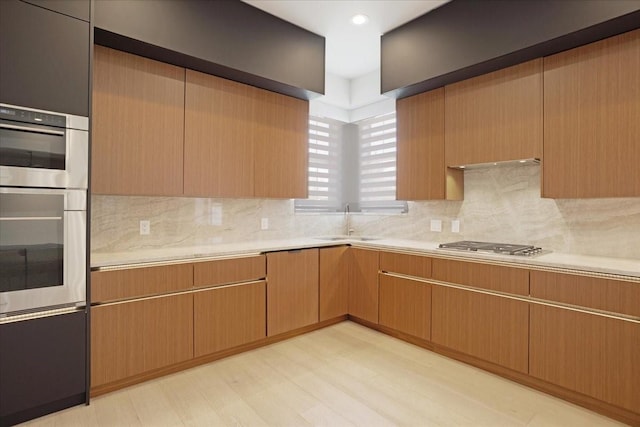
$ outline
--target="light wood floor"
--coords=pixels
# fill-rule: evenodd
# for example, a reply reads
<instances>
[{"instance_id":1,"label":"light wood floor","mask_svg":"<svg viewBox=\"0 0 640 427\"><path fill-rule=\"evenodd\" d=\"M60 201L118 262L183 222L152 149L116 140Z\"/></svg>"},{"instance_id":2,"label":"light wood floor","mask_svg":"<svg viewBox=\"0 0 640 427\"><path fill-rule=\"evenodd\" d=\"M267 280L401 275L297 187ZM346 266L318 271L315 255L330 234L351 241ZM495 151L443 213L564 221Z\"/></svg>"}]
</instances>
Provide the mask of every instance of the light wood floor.
<instances>
[{"instance_id":1,"label":"light wood floor","mask_svg":"<svg viewBox=\"0 0 640 427\"><path fill-rule=\"evenodd\" d=\"M93 399L90 406L79 406L26 423L31 426L306 426L392 426L612 426L621 424L576 406L350 322L342 323L279 343L148 382Z\"/></svg>"}]
</instances>

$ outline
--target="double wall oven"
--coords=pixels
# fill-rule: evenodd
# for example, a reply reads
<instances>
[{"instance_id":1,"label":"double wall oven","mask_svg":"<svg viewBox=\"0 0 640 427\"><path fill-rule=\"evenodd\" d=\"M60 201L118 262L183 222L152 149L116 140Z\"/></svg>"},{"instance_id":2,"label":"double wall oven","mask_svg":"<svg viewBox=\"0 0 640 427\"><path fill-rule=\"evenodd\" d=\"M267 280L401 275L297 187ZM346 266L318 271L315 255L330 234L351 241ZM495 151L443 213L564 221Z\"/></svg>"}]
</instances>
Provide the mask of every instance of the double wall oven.
<instances>
[{"instance_id":1,"label":"double wall oven","mask_svg":"<svg viewBox=\"0 0 640 427\"><path fill-rule=\"evenodd\" d=\"M0 103L0 321L17 315L84 306L86 302L86 220L88 165L88 118L9 105Z\"/></svg>"}]
</instances>

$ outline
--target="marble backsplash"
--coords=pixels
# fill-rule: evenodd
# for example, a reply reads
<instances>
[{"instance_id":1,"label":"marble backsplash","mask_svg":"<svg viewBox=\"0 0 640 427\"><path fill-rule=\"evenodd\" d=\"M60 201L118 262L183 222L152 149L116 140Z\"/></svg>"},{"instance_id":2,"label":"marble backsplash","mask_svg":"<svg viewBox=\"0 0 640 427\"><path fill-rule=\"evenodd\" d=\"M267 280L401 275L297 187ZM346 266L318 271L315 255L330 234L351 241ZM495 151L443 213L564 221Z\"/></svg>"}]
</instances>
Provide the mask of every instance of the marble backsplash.
<instances>
[{"instance_id":1,"label":"marble backsplash","mask_svg":"<svg viewBox=\"0 0 640 427\"><path fill-rule=\"evenodd\" d=\"M640 198L561 200L544 199L540 197L540 165L518 165L465 171L465 200L457 202L440 201L424 202L409 202L409 213L400 215L351 214L351 227L357 235L441 242L467 239L533 244L554 251L587 255L640 259ZM224 243L344 234L345 218L344 214L294 214L293 200L235 199L214 199L166 197L92 196L92 252L111 252L168 247L193 246ZM139 236L139 220L151 220L151 235ZM442 232L430 232L430 219L442 220ZM460 221L460 233L451 233L451 222L454 218ZM261 218L269 218L269 230L261 230Z\"/></svg>"}]
</instances>

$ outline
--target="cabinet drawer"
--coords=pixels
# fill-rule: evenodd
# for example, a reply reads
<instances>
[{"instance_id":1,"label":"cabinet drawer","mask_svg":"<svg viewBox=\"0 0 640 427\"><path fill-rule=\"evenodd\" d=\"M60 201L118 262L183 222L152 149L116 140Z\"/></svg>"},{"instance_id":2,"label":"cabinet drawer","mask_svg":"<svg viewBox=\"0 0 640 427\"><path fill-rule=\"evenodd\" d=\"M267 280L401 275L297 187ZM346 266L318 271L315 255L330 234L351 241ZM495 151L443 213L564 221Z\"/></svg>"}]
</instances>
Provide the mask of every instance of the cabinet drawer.
<instances>
[{"instance_id":1,"label":"cabinet drawer","mask_svg":"<svg viewBox=\"0 0 640 427\"><path fill-rule=\"evenodd\" d=\"M221 287L194 293L194 355L197 357L249 343L266 337L266 285L264 281Z\"/></svg>"},{"instance_id":2,"label":"cabinet drawer","mask_svg":"<svg viewBox=\"0 0 640 427\"><path fill-rule=\"evenodd\" d=\"M640 283L633 283L616 280L540 271L531 271L531 296L537 298L580 306L640 317Z\"/></svg>"},{"instance_id":3,"label":"cabinet drawer","mask_svg":"<svg viewBox=\"0 0 640 427\"><path fill-rule=\"evenodd\" d=\"M158 266L106 271L95 271L91 273L91 302L93 303L135 298L181 291L191 289L193 285L193 264L179 264L177 265Z\"/></svg>"},{"instance_id":4,"label":"cabinet drawer","mask_svg":"<svg viewBox=\"0 0 640 427\"><path fill-rule=\"evenodd\" d=\"M531 309L530 363L530 375L560 386L595 398L635 412L640 412L640 324L634 322L616 319L559 308L532 304Z\"/></svg>"},{"instance_id":5,"label":"cabinet drawer","mask_svg":"<svg viewBox=\"0 0 640 427\"><path fill-rule=\"evenodd\" d=\"M519 372L528 373L529 306L526 302L475 292L441 286L432 286L432 325L431 336L432 342Z\"/></svg>"},{"instance_id":6,"label":"cabinet drawer","mask_svg":"<svg viewBox=\"0 0 640 427\"><path fill-rule=\"evenodd\" d=\"M431 338L431 307L432 285L413 280L381 274L379 278L379 324L427 340Z\"/></svg>"},{"instance_id":7,"label":"cabinet drawer","mask_svg":"<svg viewBox=\"0 0 640 427\"><path fill-rule=\"evenodd\" d=\"M438 259L433 259L432 277L436 280L469 286L525 296L529 296L529 271L524 269L452 260Z\"/></svg>"},{"instance_id":8,"label":"cabinet drawer","mask_svg":"<svg viewBox=\"0 0 640 427\"><path fill-rule=\"evenodd\" d=\"M182 294L106 305L92 308L91 321L91 384L93 388L140 374L188 360L193 358L193 294Z\"/></svg>"},{"instance_id":9,"label":"cabinet drawer","mask_svg":"<svg viewBox=\"0 0 640 427\"><path fill-rule=\"evenodd\" d=\"M211 286L252 281L266 278L266 257L263 255L249 257L219 260L196 263L194 265L194 286L197 287Z\"/></svg>"},{"instance_id":10,"label":"cabinet drawer","mask_svg":"<svg viewBox=\"0 0 640 427\"><path fill-rule=\"evenodd\" d=\"M422 256L387 252L380 252L380 271L389 272L424 278L430 278L432 273L432 262L431 258Z\"/></svg>"}]
</instances>

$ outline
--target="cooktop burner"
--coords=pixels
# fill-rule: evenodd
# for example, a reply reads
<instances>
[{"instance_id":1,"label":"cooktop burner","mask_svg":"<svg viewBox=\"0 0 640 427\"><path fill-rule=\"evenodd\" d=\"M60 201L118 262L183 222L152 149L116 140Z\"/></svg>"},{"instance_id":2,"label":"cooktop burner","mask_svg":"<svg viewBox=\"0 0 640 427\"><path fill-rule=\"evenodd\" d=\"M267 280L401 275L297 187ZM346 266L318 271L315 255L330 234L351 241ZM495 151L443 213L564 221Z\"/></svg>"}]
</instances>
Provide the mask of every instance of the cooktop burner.
<instances>
[{"instance_id":1,"label":"cooktop burner","mask_svg":"<svg viewBox=\"0 0 640 427\"><path fill-rule=\"evenodd\" d=\"M464 251L483 252L523 256L530 256L535 255L541 252L543 248L536 247L531 245L511 244L486 242L470 241L459 241L457 242L439 244L439 249L448 249Z\"/></svg>"}]
</instances>

